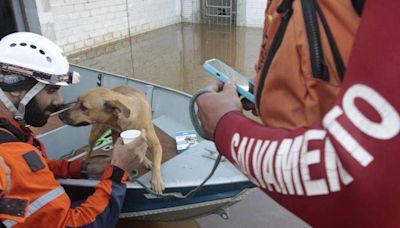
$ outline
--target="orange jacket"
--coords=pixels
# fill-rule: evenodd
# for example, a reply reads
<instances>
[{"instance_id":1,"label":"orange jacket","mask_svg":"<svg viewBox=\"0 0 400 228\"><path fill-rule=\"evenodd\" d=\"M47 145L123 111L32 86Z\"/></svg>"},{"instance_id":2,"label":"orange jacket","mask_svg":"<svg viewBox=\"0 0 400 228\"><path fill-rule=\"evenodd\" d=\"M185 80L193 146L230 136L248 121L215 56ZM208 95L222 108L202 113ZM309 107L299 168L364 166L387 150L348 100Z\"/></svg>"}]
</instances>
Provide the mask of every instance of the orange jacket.
<instances>
[{"instance_id":1,"label":"orange jacket","mask_svg":"<svg viewBox=\"0 0 400 228\"><path fill-rule=\"evenodd\" d=\"M128 174L118 167L111 166L107 167L96 188L94 193L84 202L79 206L72 209L70 200L63 188L54 177L73 177L73 171L76 167L68 167L68 161L52 161L46 160L39 149L28 143L19 141L17 139L0 144L0 155L4 160L11 171L11 185L10 192L6 195L2 194L3 190L7 188L8 184L5 180L5 169L0 167L0 219L3 225L7 227L67 227L87 226L98 227L114 227L118 219L119 213L125 196L126 186L124 183ZM9 120L20 130L13 120Z\"/></svg>"},{"instance_id":2,"label":"orange jacket","mask_svg":"<svg viewBox=\"0 0 400 228\"><path fill-rule=\"evenodd\" d=\"M39 149L46 160L46 162L56 178L73 178L77 179L81 177L81 173L80 173L83 161L81 160L77 160L70 162L66 160L48 160L47 157L45 148L43 144L38 140L34 136L31 130L25 127L19 125L17 121L14 120L3 114L0 114L0 130L3 130L0 133L0 141L22 141L32 145Z\"/></svg>"}]
</instances>

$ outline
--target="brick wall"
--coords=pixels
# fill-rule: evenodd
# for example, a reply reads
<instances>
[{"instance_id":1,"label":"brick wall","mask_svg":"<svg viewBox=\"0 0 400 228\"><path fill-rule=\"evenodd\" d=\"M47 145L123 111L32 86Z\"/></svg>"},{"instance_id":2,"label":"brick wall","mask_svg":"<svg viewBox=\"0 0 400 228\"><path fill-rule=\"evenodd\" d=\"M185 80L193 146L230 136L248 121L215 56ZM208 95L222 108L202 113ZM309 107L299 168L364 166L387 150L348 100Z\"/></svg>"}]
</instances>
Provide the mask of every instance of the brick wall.
<instances>
[{"instance_id":1,"label":"brick wall","mask_svg":"<svg viewBox=\"0 0 400 228\"><path fill-rule=\"evenodd\" d=\"M139 34L169 25L182 22L199 22L200 18L200 0L36 0L39 19L41 30L43 35L54 41L63 48L66 54L72 54L115 41ZM252 27L262 27L266 0L238 0L238 25Z\"/></svg>"},{"instance_id":2,"label":"brick wall","mask_svg":"<svg viewBox=\"0 0 400 228\"><path fill-rule=\"evenodd\" d=\"M125 38L129 35L139 34L172 24L179 23L181 20L180 0L36 0L40 24L43 35L54 41L63 48L66 54L76 53L90 48ZM130 30L127 28L130 24Z\"/></svg>"}]
</instances>

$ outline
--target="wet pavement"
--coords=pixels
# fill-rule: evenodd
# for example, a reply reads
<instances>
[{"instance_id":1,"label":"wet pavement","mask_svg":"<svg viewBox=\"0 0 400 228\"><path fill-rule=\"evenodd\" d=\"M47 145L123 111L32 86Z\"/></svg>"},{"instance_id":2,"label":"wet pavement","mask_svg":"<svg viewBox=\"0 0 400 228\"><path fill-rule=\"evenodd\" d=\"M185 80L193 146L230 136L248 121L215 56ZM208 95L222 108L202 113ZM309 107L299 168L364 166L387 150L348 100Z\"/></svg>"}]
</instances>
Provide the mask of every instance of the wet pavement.
<instances>
[{"instance_id":1,"label":"wet pavement","mask_svg":"<svg viewBox=\"0 0 400 228\"><path fill-rule=\"evenodd\" d=\"M262 35L262 30L258 28L253 28L192 24L177 24L103 46L81 53L69 56L71 62L81 65L114 73L136 78L172 88L192 94L199 89L208 85L214 78L203 70L202 65L205 60L212 58L220 59L247 77L255 77L254 65L257 61ZM246 227L257 228L280 227L309 227L303 222L287 211L257 189L242 201L231 207L229 220L224 220L217 215L212 215L202 218L174 224L154 223L121 222L118 227L161 227L196 227L200 226L206 228L237 228Z\"/></svg>"}]
</instances>

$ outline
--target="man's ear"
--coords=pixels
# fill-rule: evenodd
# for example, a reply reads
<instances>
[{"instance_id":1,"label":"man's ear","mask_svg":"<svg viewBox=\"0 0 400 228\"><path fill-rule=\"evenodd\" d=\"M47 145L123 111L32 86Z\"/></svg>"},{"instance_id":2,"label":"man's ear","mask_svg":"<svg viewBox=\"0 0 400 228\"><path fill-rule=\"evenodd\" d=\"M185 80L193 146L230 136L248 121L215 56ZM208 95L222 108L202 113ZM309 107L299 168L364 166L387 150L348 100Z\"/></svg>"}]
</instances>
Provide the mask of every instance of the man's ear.
<instances>
[{"instance_id":1,"label":"man's ear","mask_svg":"<svg viewBox=\"0 0 400 228\"><path fill-rule=\"evenodd\" d=\"M126 119L127 118L128 118L130 114L130 110L123 104L118 100L113 100L111 101L106 101L104 104L105 109L109 112L116 116L120 113L122 113Z\"/></svg>"},{"instance_id":2,"label":"man's ear","mask_svg":"<svg viewBox=\"0 0 400 228\"><path fill-rule=\"evenodd\" d=\"M26 91L13 91L9 92L5 92L6 95L10 100L13 104L17 106L18 104L22 99L26 93Z\"/></svg>"},{"instance_id":3,"label":"man's ear","mask_svg":"<svg viewBox=\"0 0 400 228\"><path fill-rule=\"evenodd\" d=\"M10 91L12 92L7 92L13 97L18 97L22 98L23 96L24 94L25 96L26 91Z\"/></svg>"}]
</instances>

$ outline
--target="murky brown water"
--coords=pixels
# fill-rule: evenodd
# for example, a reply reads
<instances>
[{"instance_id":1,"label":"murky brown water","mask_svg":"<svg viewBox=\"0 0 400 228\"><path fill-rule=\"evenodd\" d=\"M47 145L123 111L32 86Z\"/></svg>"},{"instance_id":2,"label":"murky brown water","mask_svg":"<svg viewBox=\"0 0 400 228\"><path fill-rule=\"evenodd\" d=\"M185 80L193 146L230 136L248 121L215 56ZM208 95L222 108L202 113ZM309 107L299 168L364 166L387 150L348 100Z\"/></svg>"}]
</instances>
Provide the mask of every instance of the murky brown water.
<instances>
[{"instance_id":1,"label":"murky brown water","mask_svg":"<svg viewBox=\"0 0 400 228\"><path fill-rule=\"evenodd\" d=\"M200 88L205 87L214 78L203 70L202 64L208 59L217 57L247 77L255 76L254 66L258 57L261 42L262 30L257 28L193 24L183 23L166 27L103 46L81 53L69 56L70 61L77 64L136 78L183 91L192 94Z\"/></svg>"}]
</instances>

